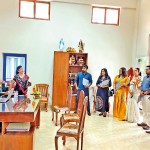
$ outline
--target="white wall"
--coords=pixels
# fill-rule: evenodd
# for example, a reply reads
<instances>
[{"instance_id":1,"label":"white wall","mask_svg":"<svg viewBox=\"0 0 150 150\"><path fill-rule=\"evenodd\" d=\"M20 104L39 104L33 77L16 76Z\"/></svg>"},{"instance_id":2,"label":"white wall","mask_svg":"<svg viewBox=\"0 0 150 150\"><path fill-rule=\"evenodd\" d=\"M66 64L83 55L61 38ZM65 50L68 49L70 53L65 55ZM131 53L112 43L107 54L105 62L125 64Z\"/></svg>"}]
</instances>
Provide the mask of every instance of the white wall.
<instances>
[{"instance_id":1,"label":"white wall","mask_svg":"<svg viewBox=\"0 0 150 150\"><path fill-rule=\"evenodd\" d=\"M87 5L83 5L63 3L59 3L55 2L51 3L51 19L52 20L48 21L25 19L18 18L18 0L12 0L6 1L4 0L0 2L0 52L19 53L27 53L27 73L31 78L32 84L39 83L46 83L50 84L50 94L52 90L53 64L53 54L54 50L58 50L58 44L61 37L65 38L64 39L66 48L69 46L73 47L77 49L80 38L85 42L85 52L89 52L89 72L93 74L94 85L100 73L100 69L104 67L108 68L109 74L113 77L117 74L120 67L124 66L129 68L131 65L132 58L131 54L133 49L133 40L136 10L129 8L122 8L121 11L120 26L115 26L91 24L91 6ZM1 67L0 68L0 78L2 78L2 54L0 60Z\"/></svg>"},{"instance_id":2,"label":"white wall","mask_svg":"<svg viewBox=\"0 0 150 150\"><path fill-rule=\"evenodd\" d=\"M138 6L137 10L138 14L137 29L137 34L135 50L135 58L143 57L148 56L150 57L150 52L148 55L148 47L150 31L150 0L139 0L138 2ZM134 60L135 62L135 59Z\"/></svg>"},{"instance_id":3,"label":"white wall","mask_svg":"<svg viewBox=\"0 0 150 150\"><path fill-rule=\"evenodd\" d=\"M129 8L136 8L137 2L137 0L46 0L46 1L61 2L73 3L82 4L88 4L92 5L93 4L102 5L106 5L117 6Z\"/></svg>"}]
</instances>

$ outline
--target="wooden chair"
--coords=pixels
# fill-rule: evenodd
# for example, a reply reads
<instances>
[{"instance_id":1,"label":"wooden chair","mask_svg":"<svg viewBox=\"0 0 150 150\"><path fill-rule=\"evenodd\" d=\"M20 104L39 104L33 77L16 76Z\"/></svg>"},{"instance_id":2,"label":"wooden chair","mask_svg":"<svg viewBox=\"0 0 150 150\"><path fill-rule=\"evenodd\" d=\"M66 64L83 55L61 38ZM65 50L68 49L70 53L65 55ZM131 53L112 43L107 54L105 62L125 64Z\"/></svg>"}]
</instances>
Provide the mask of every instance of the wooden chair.
<instances>
[{"instance_id":1,"label":"wooden chair","mask_svg":"<svg viewBox=\"0 0 150 150\"><path fill-rule=\"evenodd\" d=\"M60 118L61 125L62 127L65 123L70 122L74 122L79 123L82 111L83 107L83 103L85 96L84 92L82 89L80 92L78 106L77 113L74 113L62 114L61 120Z\"/></svg>"},{"instance_id":2,"label":"wooden chair","mask_svg":"<svg viewBox=\"0 0 150 150\"><path fill-rule=\"evenodd\" d=\"M94 96L93 105L93 111L96 112L96 96L98 87L96 86L91 87L93 88L93 98Z\"/></svg>"},{"instance_id":3,"label":"wooden chair","mask_svg":"<svg viewBox=\"0 0 150 150\"><path fill-rule=\"evenodd\" d=\"M55 124L57 127L58 123L58 113L62 112L66 113L70 113L71 102L72 96L72 90L71 86L68 86L67 95L66 102L67 106L65 107L53 106L52 113L52 122L54 119L54 113L56 114L55 117L56 115L56 120Z\"/></svg>"},{"instance_id":4,"label":"wooden chair","mask_svg":"<svg viewBox=\"0 0 150 150\"><path fill-rule=\"evenodd\" d=\"M82 111L79 124L67 123L62 126L57 132L55 138L55 149L58 150L58 139L61 135L63 138L62 137L63 141L63 145L65 145L66 141L66 136L69 137L74 137L77 141L77 150L79 150L79 141L81 136L81 150L83 149L83 142L84 126L86 113L87 105L87 101L88 97L86 96L84 100L83 105Z\"/></svg>"},{"instance_id":5,"label":"wooden chair","mask_svg":"<svg viewBox=\"0 0 150 150\"><path fill-rule=\"evenodd\" d=\"M35 86L36 90L40 92L41 97L40 98L40 103L45 103L45 106L47 112L48 110L48 102L49 96L48 89L49 85L47 84L36 84Z\"/></svg>"}]
</instances>

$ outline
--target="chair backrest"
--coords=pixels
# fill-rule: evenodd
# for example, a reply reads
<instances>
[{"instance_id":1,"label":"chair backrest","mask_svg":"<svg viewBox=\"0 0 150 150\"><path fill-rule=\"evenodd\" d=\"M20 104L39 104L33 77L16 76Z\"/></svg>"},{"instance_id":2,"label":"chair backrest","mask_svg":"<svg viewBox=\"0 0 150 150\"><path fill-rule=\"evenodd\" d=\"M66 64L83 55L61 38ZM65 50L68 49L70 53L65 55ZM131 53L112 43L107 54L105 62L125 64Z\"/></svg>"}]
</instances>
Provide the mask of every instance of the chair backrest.
<instances>
[{"instance_id":1,"label":"chair backrest","mask_svg":"<svg viewBox=\"0 0 150 150\"><path fill-rule=\"evenodd\" d=\"M48 97L48 89L49 85L47 84L36 84L36 90L40 92L41 93L41 97L42 96Z\"/></svg>"},{"instance_id":2,"label":"chair backrest","mask_svg":"<svg viewBox=\"0 0 150 150\"><path fill-rule=\"evenodd\" d=\"M96 86L92 87L93 89L93 96L96 97L98 87Z\"/></svg>"},{"instance_id":3,"label":"chair backrest","mask_svg":"<svg viewBox=\"0 0 150 150\"><path fill-rule=\"evenodd\" d=\"M72 94L72 90L71 86L68 86L67 90L67 94L66 101L67 106L69 109L70 111L71 104Z\"/></svg>"},{"instance_id":4,"label":"chair backrest","mask_svg":"<svg viewBox=\"0 0 150 150\"><path fill-rule=\"evenodd\" d=\"M83 107L83 103L84 101L85 95L83 90L81 90L79 95L79 99L78 103L77 114L79 115L79 119L81 116Z\"/></svg>"},{"instance_id":5,"label":"chair backrest","mask_svg":"<svg viewBox=\"0 0 150 150\"><path fill-rule=\"evenodd\" d=\"M87 95L84 99L82 113L80 119L78 131L78 135L79 134L84 130L84 126L86 113L87 107L88 98Z\"/></svg>"}]
</instances>

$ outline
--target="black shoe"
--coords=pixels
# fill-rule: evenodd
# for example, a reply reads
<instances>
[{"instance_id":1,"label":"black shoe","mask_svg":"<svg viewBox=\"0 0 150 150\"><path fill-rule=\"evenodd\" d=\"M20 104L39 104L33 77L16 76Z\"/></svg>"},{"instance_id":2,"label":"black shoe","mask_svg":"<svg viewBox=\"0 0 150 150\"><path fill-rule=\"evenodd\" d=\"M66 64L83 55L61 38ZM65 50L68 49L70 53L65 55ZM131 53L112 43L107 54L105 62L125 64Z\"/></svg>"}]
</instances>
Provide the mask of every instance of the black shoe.
<instances>
[{"instance_id":1,"label":"black shoe","mask_svg":"<svg viewBox=\"0 0 150 150\"><path fill-rule=\"evenodd\" d=\"M150 130L149 130L147 131L145 132L149 134L150 134Z\"/></svg>"},{"instance_id":2,"label":"black shoe","mask_svg":"<svg viewBox=\"0 0 150 150\"><path fill-rule=\"evenodd\" d=\"M143 123L137 123L137 125L142 127L147 126L147 124L142 122Z\"/></svg>"},{"instance_id":3,"label":"black shoe","mask_svg":"<svg viewBox=\"0 0 150 150\"><path fill-rule=\"evenodd\" d=\"M91 116L91 113L88 113L88 116Z\"/></svg>"},{"instance_id":4,"label":"black shoe","mask_svg":"<svg viewBox=\"0 0 150 150\"><path fill-rule=\"evenodd\" d=\"M146 130L150 130L150 126L144 126L143 129Z\"/></svg>"},{"instance_id":5,"label":"black shoe","mask_svg":"<svg viewBox=\"0 0 150 150\"><path fill-rule=\"evenodd\" d=\"M102 111L99 115L100 116L102 116L103 115Z\"/></svg>"}]
</instances>

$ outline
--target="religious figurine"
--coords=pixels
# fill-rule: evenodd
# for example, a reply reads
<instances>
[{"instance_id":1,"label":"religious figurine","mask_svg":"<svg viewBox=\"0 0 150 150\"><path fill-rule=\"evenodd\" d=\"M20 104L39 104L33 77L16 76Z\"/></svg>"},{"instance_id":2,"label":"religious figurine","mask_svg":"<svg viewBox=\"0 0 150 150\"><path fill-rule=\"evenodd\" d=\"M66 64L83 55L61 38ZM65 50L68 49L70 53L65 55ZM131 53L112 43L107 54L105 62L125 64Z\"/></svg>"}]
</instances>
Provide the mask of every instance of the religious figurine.
<instances>
[{"instance_id":1,"label":"religious figurine","mask_svg":"<svg viewBox=\"0 0 150 150\"><path fill-rule=\"evenodd\" d=\"M74 86L74 82L72 80L70 86L73 87Z\"/></svg>"},{"instance_id":2,"label":"religious figurine","mask_svg":"<svg viewBox=\"0 0 150 150\"><path fill-rule=\"evenodd\" d=\"M84 45L85 45L82 41L81 39L80 39L78 47L79 47L79 51L80 53L84 52Z\"/></svg>"},{"instance_id":3,"label":"religious figurine","mask_svg":"<svg viewBox=\"0 0 150 150\"><path fill-rule=\"evenodd\" d=\"M69 47L65 50L68 52L76 52L75 48Z\"/></svg>"},{"instance_id":4,"label":"religious figurine","mask_svg":"<svg viewBox=\"0 0 150 150\"><path fill-rule=\"evenodd\" d=\"M79 66L83 66L85 62L84 59L84 57L79 56L78 59L77 63Z\"/></svg>"},{"instance_id":5,"label":"religious figurine","mask_svg":"<svg viewBox=\"0 0 150 150\"><path fill-rule=\"evenodd\" d=\"M72 70L70 70L69 73L69 78L73 77L72 76Z\"/></svg>"},{"instance_id":6,"label":"religious figurine","mask_svg":"<svg viewBox=\"0 0 150 150\"><path fill-rule=\"evenodd\" d=\"M76 59L75 55L72 54L69 60L69 64L71 65L75 65L76 61Z\"/></svg>"},{"instance_id":7,"label":"religious figurine","mask_svg":"<svg viewBox=\"0 0 150 150\"><path fill-rule=\"evenodd\" d=\"M64 41L62 37L59 43L59 50L62 51L64 50Z\"/></svg>"}]
</instances>

